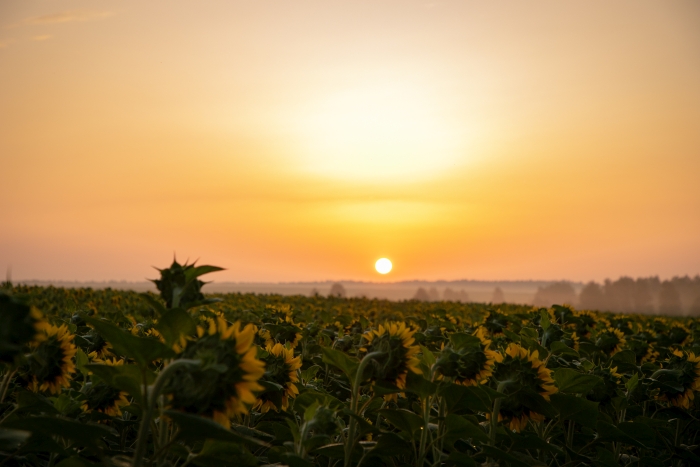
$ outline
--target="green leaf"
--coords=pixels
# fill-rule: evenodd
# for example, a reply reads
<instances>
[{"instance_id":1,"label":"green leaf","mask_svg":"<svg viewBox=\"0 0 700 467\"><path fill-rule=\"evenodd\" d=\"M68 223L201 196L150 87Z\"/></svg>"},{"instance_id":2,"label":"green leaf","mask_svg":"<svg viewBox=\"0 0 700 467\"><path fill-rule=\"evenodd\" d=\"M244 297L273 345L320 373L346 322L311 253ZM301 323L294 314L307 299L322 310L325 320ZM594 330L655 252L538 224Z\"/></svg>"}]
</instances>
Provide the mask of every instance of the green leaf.
<instances>
[{"instance_id":1,"label":"green leaf","mask_svg":"<svg viewBox=\"0 0 700 467\"><path fill-rule=\"evenodd\" d=\"M452 333L449 337L450 342L453 348L458 349L471 346L481 346L481 341L478 337L468 334L455 332L457 333Z\"/></svg>"},{"instance_id":2,"label":"green leaf","mask_svg":"<svg viewBox=\"0 0 700 467\"><path fill-rule=\"evenodd\" d=\"M354 383L357 371L360 363L357 359L353 358L342 352L328 347L321 347L323 362L336 367L342 371L348 378L352 385Z\"/></svg>"},{"instance_id":3,"label":"green leaf","mask_svg":"<svg viewBox=\"0 0 700 467\"><path fill-rule=\"evenodd\" d=\"M210 439L205 442L203 447L199 454L192 460L193 464L203 467L216 467L222 465L229 465L239 467L252 467L258 465L257 458L251 454L249 450L244 446L238 443Z\"/></svg>"},{"instance_id":4,"label":"green leaf","mask_svg":"<svg viewBox=\"0 0 700 467\"><path fill-rule=\"evenodd\" d=\"M477 465L473 458L469 455L455 450L456 451L451 452L449 456L446 460L446 467L476 467Z\"/></svg>"},{"instance_id":5,"label":"green leaf","mask_svg":"<svg viewBox=\"0 0 700 467\"><path fill-rule=\"evenodd\" d=\"M160 342L154 339L138 337L126 332L106 321L85 317L85 321L94 327L102 336L107 341L111 344L114 351L118 354L134 359L142 368L157 359L173 357L175 355L172 350Z\"/></svg>"},{"instance_id":6,"label":"green leaf","mask_svg":"<svg viewBox=\"0 0 700 467\"><path fill-rule=\"evenodd\" d=\"M82 349L78 347L75 356L76 363L76 367L80 372L83 376L87 376L89 372L84 366L89 363L89 358Z\"/></svg>"},{"instance_id":7,"label":"green leaf","mask_svg":"<svg viewBox=\"0 0 700 467\"><path fill-rule=\"evenodd\" d=\"M383 409L379 411L382 416L398 429L405 431L415 439L417 434L418 434L423 426L423 420L421 417L410 411L405 409L398 409L394 410L390 409Z\"/></svg>"},{"instance_id":8,"label":"green leaf","mask_svg":"<svg viewBox=\"0 0 700 467\"><path fill-rule=\"evenodd\" d=\"M345 443L332 443L334 444L329 444L316 449L314 452L314 454L328 457L332 459L343 459L345 454ZM358 460L361 454L357 456Z\"/></svg>"},{"instance_id":9,"label":"green leaf","mask_svg":"<svg viewBox=\"0 0 700 467\"><path fill-rule=\"evenodd\" d=\"M461 416L453 414L448 414L444 421L446 429L445 440L450 445L459 439L471 439L485 443L489 443L489 435L479 426L474 424L465 418Z\"/></svg>"},{"instance_id":10,"label":"green leaf","mask_svg":"<svg viewBox=\"0 0 700 467\"><path fill-rule=\"evenodd\" d=\"M551 343L550 348L553 355L568 355L579 358L579 354L573 349L567 346L561 341L555 341Z\"/></svg>"},{"instance_id":11,"label":"green leaf","mask_svg":"<svg viewBox=\"0 0 700 467\"><path fill-rule=\"evenodd\" d=\"M223 271L224 268L214 266L206 265L202 265L204 266L199 266L187 268L184 271L186 282L188 283L194 280L198 277L212 272Z\"/></svg>"},{"instance_id":12,"label":"green leaf","mask_svg":"<svg viewBox=\"0 0 700 467\"><path fill-rule=\"evenodd\" d=\"M25 413L30 413L37 414L42 413L53 414L57 414L58 412L52 403L48 399L41 395L25 390L20 390L17 395L18 412Z\"/></svg>"},{"instance_id":13,"label":"green leaf","mask_svg":"<svg viewBox=\"0 0 700 467\"><path fill-rule=\"evenodd\" d=\"M546 331L550 326L551 325L549 313L545 310L540 311L540 326Z\"/></svg>"},{"instance_id":14,"label":"green leaf","mask_svg":"<svg viewBox=\"0 0 700 467\"><path fill-rule=\"evenodd\" d=\"M422 355L422 362L429 368L430 368L435 364L436 360L436 359L433 353L427 348L421 345L420 346L420 347Z\"/></svg>"},{"instance_id":15,"label":"green leaf","mask_svg":"<svg viewBox=\"0 0 700 467\"><path fill-rule=\"evenodd\" d=\"M147 384L152 384L155 380L155 375L151 370L142 368L137 365L117 365L89 364L84 366L106 384L117 389L124 391L131 395L139 405L144 406L143 393L143 378L145 375Z\"/></svg>"},{"instance_id":16,"label":"green leaf","mask_svg":"<svg viewBox=\"0 0 700 467\"><path fill-rule=\"evenodd\" d=\"M557 393L550 396L551 402L558 411L562 420L571 420L589 428L595 428L598 418L598 403L589 401L584 398L571 395Z\"/></svg>"},{"instance_id":17,"label":"green leaf","mask_svg":"<svg viewBox=\"0 0 700 467\"><path fill-rule=\"evenodd\" d=\"M625 386L628 391L628 393L632 393L635 389L637 386L639 382L639 378L637 374L634 374L625 384Z\"/></svg>"},{"instance_id":18,"label":"green leaf","mask_svg":"<svg viewBox=\"0 0 700 467\"><path fill-rule=\"evenodd\" d=\"M636 446L642 448L646 447L644 445L627 434L613 425L603 421L599 420L596 427L598 434L598 438L600 441L621 442L627 444Z\"/></svg>"},{"instance_id":19,"label":"green leaf","mask_svg":"<svg viewBox=\"0 0 700 467\"><path fill-rule=\"evenodd\" d=\"M437 389L437 385L427 380L421 375L409 371L406 380L406 391L417 395L422 398L426 398L434 394Z\"/></svg>"},{"instance_id":20,"label":"green leaf","mask_svg":"<svg viewBox=\"0 0 700 467\"><path fill-rule=\"evenodd\" d=\"M0 451L11 452L15 451L30 437L31 433L27 431L4 428L0 427Z\"/></svg>"},{"instance_id":21,"label":"green leaf","mask_svg":"<svg viewBox=\"0 0 700 467\"><path fill-rule=\"evenodd\" d=\"M631 364L636 366L636 357L635 353L631 350L624 350L615 354L612 358L612 362L619 362Z\"/></svg>"},{"instance_id":22,"label":"green leaf","mask_svg":"<svg viewBox=\"0 0 700 467\"><path fill-rule=\"evenodd\" d=\"M301 415L311 404L317 403L320 405L325 405L332 409L337 410L345 407L345 404L331 395L309 390L303 392L294 399L294 411Z\"/></svg>"},{"instance_id":23,"label":"green leaf","mask_svg":"<svg viewBox=\"0 0 700 467\"><path fill-rule=\"evenodd\" d=\"M448 412L459 412L465 410L470 410L476 412L491 412L493 399L490 393L479 386L466 386L455 384L449 384L440 389L440 394L445 400Z\"/></svg>"},{"instance_id":24,"label":"green leaf","mask_svg":"<svg viewBox=\"0 0 700 467\"><path fill-rule=\"evenodd\" d=\"M56 436L71 440L79 446L88 447L96 447L102 444L102 437L111 436L117 432L104 426L90 423L83 423L72 420L54 417L42 416L33 417L25 418L3 423L3 427L13 429L27 431L31 432L36 435L45 436Z\"/></svg>"},{"instance_id":25,"label":"green leaf","mask_svg":"<svg viewBox=\"0 0 700 467\"><path fill-rule=\"evenodd\" d=\"M521 461L516 457L501 450L495 447L484 445L481 448L484 453L488 456L498 460L502 460L508 462L511 466L516 467L531 467L532 464L529 464Z\"/></svg>"},{"instance_id":26,"label":"green leaf","mask_svg":"<svg viewBox=\"0 0 700 467\"><path fill-rule=\"evenodd\" d=\"M210 439L238 443L242 441L263 446L270 446L266 443L258 439L252 437L246 436L228 429L209 419L196 415L167 409L164 413L178 425L179 429L177 438L181 440L195 440Z\"/></svg>"},{"instance_id":27,"label":"green leaf","mask_svg":"<svg viewBox=\"0 0 700 467\"><path fill-rule=\"evenodd\" d=\"M179 341L181 336L187 336L193 334L196 329L196 324L189 314L184 310L180 308L173 308L165 312L161 317L155 327L161 334L165 340L166 344L170 346Z\"/></svg>"},{"instance_id":28,"label":"green leaf","mask_svg":"<svg viewBox=\"0 0 700 467\"><path fill-rule=\"evenodd\" d=\"M56 464L56 467L91 467L100 465L101 464L96 464L78 456L71 456Z\"/></svg>"},{"instance_id":29,"label":"green leaf","mask_svg":"<svg viewBox=\"0 0 700 467\"><path fill-rule=\"evenodd\" d=\"M554 378L561 393L573 393L586 394L597 385L603 383L603 381L600 377L592 375L588 375L580 373L576 370L568 368L561 368L554 371Z\"/></svg>"},{"instance_id":30,"label":"green leaf","mask_svg":"<svg viewBox=\"0 0 700 467\"><path fill-rule=\"evenodd\" d=\"M399 456L411 451L411 445L404 440L397 434L388 432L390 433L383 433L378 437L376 445L369 451L368 456Z\"/></svg>"},{"instance_id":31,"label":"green leaf","mask_svg":"<svg viewBox=\"0 0 700 467\"><path fill-rule=\"evenodd\" d=\"M653 447L656 443L656 436L654 430L650 427L643 423L623 422L618 425L618 429L643 445L647 448Z\"/></svg>"}]
</instances>

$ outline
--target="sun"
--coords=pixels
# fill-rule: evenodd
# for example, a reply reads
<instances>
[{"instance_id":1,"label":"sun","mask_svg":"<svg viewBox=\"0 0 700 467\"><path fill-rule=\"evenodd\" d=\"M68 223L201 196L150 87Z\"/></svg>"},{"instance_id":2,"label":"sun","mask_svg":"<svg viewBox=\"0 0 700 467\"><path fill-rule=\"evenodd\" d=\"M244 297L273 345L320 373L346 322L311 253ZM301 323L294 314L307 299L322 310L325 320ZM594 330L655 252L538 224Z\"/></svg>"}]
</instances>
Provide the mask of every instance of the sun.
<instances>
[{"instance_id":1,"label":"sun","mask_svg":"<svg viewBox=\"0 0 700 467\"><path fill-rule=\"evenodd\" d=\"M392 263L389 259L385 258L380 258L382 259L377 260L375 264L375 269L381 274L385 274L389 273L392 269Z\"/></svg>"}]
</instances>

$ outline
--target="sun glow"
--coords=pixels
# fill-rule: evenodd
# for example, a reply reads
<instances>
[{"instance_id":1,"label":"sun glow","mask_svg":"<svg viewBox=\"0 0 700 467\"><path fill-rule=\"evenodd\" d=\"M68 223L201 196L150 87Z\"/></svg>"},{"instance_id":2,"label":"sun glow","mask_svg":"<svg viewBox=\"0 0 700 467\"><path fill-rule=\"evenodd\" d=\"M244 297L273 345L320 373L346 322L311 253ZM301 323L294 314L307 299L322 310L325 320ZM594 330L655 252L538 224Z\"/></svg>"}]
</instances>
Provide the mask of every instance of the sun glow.
<instances>
[{"instance_id":1,"label":"sun glow","mask_svg":"<svg viewBox=\"0 0 700 467\"><path fill-rule=\"evenodd\" d=\"M385 274L389 273L392 269L392 263L389 259L385 258L380 258L382 259L377 260L375 264L375 269L381 274Z\"/></svg>"},{"instance_id":2,"label":"sun glow","mask_svg":"<svg viewBox=\"0 0 700 467\"><path fill-rule=\"evenodd\" d=\"M367 180L379 179L383 180L421 178L440 174L457 163L460 156L461 138L460 133L445 122L435 101L419 89L400 87L365 87L347 90L329 95L314 106L302 121L302 132L306 141L305 164L306 170L326 176Z\"/></svg>"}]
</instances>

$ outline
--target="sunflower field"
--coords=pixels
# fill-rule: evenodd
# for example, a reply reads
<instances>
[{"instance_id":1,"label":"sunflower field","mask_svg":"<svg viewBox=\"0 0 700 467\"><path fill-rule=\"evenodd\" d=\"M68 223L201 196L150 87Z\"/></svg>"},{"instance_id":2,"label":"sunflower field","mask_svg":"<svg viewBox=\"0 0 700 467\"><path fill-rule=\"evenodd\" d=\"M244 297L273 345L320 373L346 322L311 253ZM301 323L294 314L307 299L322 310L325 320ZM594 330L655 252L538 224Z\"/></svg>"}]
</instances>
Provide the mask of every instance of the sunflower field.
<instances>
[{"instance_id":1,"label":"sunflower field","mask_svg":"<svg viewBox=\"0 0 700 467\"><path fill-rule=\"evenodd\" d=\"M74 467L97 466L249 467L267 465L298 467L401 466L700 466L700 410L695 397L700 388L700 322L693 318L622 315L576 310L566 305L541 308L522 306L314 297L242 294L203 295L201 277L220 268L175 262L154 281L159 293L3 285L0 289L0 466Z\"/></svg>"}]
</instances>

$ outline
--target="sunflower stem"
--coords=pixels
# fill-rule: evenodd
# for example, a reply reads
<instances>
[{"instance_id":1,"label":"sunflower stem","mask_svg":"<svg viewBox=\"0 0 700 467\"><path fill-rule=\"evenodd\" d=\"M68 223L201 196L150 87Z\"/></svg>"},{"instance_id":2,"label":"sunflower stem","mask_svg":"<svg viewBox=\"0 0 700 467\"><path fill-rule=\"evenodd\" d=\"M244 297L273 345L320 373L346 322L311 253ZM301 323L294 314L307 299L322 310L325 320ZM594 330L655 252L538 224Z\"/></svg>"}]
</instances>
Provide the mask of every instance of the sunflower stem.
<instances>
[{"instance_id":1,"label":"sunflower stem","mask_svg":"<svg viewBox=\"0 0 700 467\"><path fill-rule=\"evenodd\" d=\"M493 411L491 415L490 436L490 445L495 447L496 436L496 432L498 421L498 416L500 411L501 401L502 398L497 398L494 402ZM502 394L509 381L503 381L498 384L497 391Z\"/></svg>"},{"instance_id":2,"label":"sunflower stem","mask_svg":"<svg viewBox=\"0 0 700 467\"><path fill-rule=\"evenodd\" d=\"M147 406L140 424L132 467L141 467L146 450L150 424L161 392L167 382L177 369L184 366L197 366L201 364L201 360L181 359L172 362L164 368L161 371L150 390L147 399Z\"/></svg>"},{"instance_id":3,"label":"sunflower stem","mask_svg":"<svg viewBox=\"0 0 700 467\"><path fill-rule=\"evenodd\" d=\"M9 367L5 374L0 387L0 403L4 402L5 396L6 398L7 391L10 385L12 378L18 369Z\"/></svg>"},{"instance_id":4,"label":"sunflower stem","mask_svg":"<svg viewBox=\"0 0 700 467\"><path fill-rule=\"evenodd\" d=\"M353 390L351 396L351 411L354 415L358 415L357 411L359 399L359 393L362 380L362 376L366 367L373 358L382 354L382 352L371 352L364 357L358 366L353 384ZM345 446L345 450L344 467L350 467L351 457L355 442L355 437L356 421L354 417L350 417L347 442Z\"/></svg>"}]
</instances>

